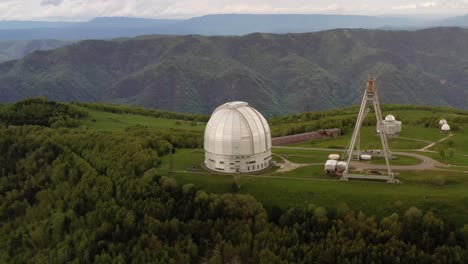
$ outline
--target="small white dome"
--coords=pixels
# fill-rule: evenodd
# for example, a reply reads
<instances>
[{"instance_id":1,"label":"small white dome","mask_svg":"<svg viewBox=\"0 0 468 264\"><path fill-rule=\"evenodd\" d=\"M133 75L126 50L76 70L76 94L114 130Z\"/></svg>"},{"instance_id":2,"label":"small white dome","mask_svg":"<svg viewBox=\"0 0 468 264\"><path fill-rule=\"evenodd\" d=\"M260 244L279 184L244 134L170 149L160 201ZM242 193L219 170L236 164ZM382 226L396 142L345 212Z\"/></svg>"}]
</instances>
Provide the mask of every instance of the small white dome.
<instances>
[{"instance_id":1,"label":"small white dome","mask_svg":"<svg viewBox=\"0 0 468 264\"><path fill-rule=\"evenodd\" d=\"M394 116L390 114L391 115L387 115L385 118L386 121L395 121L396 120Z\"/></svg>"},{"instance_id":2,"label":"small white dome","mask_svg":"<svg viewBox=\"0 0 468 264\"><path fill-rule=\"evenodd\" d=\"M340 155L338 154L330 154L328 157L329 160L339 160L340 159Z\"/></svg>"},{"instance_id":3,"label":"small white dome","mask_svg":"<svg viewBox=\"0 0 468 264\"><path fill-rule=\"evenodd\" d=\"M447 124L443 124L441 128L442 131L450 131L450 126L446 123Z\"/></svg>"},{"instance_id":4,"label":"small white dome","mask_svg":"<svg viewBox=\"0 0 468 264\"><path fill-rule=\"evenodd\" d=\"M441 119L439 122L439 126L442 126L448 123L447 122L445 119Z\"/></svg>"}]
</instances>

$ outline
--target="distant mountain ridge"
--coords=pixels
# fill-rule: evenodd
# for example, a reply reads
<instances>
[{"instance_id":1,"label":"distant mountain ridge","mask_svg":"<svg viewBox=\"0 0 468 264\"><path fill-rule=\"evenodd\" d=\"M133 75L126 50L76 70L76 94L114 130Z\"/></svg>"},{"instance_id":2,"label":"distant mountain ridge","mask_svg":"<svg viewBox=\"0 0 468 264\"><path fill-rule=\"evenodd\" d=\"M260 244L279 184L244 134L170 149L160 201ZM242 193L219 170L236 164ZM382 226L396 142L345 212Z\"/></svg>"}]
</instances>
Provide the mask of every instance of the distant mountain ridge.
<instances>
[{"instance_id":1,"label":"distant mountain ridge","mask_svg":"<svg viewBox=\"0 0 468 264\"><path fill-rule=\"evenodd\" d=\"M50 99L64 101L99 101L131 104L176 111L208 114L217 106L227 101L245 100L268 116L339 107L359 103L368 73L373 73L378 77L382 103L425 104L468 109L468 30L457 28L437 28L417 31L398 31L343 29L301 34L252 34L244 36L143 36L132 39L82 41L56 50L35 52L20 60L0 64L0 102L10 102L29 97L43 95Z\"/></svg>"},{"instance_id":2,"label":"distant mountain ridge","mask_svg":"<svg viewBox=\"0 0 468 264\"><path fill-rule=\"evenodd\" d=\"M347 15L299 14L214 14L187 19L153 19L122 17L100 17L84 22L65 22L59 21L55 22L33 21L0 21L0 40L60 39L65 40L98 39L107 39L123 37L133 37L141 35L154 34L186 35L190 34L205 35L242 35L259 32L264 33L298 33L313 32L338 28L395 29L418 29L441 26L451 26L468 27L468 20L462 16L443 20L406 17Z\"/></svg>"},{"instance_id":3,"label":"distant mountain ridge","mask_svg":"<svg viewBox=\"0 0 468 264\"><path fill-rule=\"evenodd\" d=\"M19 59L32 52L39 50L49 50L61 47L72 44L73 43L68 41L54 40L20 40L18 41L0 41L0 62L11 60Z\"/></svg>"}]
</instances>

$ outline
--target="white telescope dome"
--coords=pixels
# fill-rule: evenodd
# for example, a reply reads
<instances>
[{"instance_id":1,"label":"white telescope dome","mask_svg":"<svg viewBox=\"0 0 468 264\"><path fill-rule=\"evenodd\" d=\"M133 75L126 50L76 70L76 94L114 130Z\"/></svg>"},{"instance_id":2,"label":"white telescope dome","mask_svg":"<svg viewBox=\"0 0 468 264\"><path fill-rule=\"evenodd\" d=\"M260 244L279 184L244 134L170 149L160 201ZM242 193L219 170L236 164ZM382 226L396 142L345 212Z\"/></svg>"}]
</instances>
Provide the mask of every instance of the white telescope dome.
<instances>
[{"instance_id":1,"label":"white telescope dome","mask_svg":"<svg viewBox=\"0 0 468 264\"><path fill-rule=\"evenodd\" d=\"M207 168L218 171L231 173L236 172L250 172L264 169L269 166L271 158L271 134L269 126L266 120L258 111L251 107L245 102L236 101L224 104L215 109L206 127L204 139L205 159L205 164Z\"/></svg>"},{"instance_id":2,"label":"white telescope dome","mask_svg":"<svg viewBox=\"0 0 468 264\"><path fill-rule=\"evenodd\" d=\"M447 122L445 119L441 119L439 122L439 126L442 126L448 123Z\"/></svg>"},{"instance_id":3,"label":"white telescope dome","mask_svg":"<svg viewBox=\"0 0 468 264\"><path fill-rule=\"evenodd\" d=\"M443 124L441 128L442 131L450 131L450 126L446 123L447 124Z\"/></svg>"},{"instance_id":4,"label":"white telescope dome","mask_svg":"<svg viewBox=\"0 0 468 264\"><path fill-rule=\"evenodd\" d=\"M386 121L395 121L395 119L396 121L395 116L390 114L391 115L387 115L385 118Z\"/></svg>"}]
</instances>

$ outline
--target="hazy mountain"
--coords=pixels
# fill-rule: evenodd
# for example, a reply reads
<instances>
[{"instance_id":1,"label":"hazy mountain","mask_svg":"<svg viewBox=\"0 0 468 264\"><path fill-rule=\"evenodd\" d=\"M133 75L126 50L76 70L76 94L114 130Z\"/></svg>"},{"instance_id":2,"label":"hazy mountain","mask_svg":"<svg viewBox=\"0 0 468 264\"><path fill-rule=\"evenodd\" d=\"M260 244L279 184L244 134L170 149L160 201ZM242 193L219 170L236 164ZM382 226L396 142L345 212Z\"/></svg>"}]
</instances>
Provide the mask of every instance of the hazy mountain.
<instances>
[{"instance_id":1,"label":"hazy mountain","mask_svg":"<svg viewBox=\"0 0 468 264\"><path fill-rule=\"evenodd\" d=\"M49 50L57 48L71 44L72 42L56 40L20 40L16 41L0 41L0 62L17 59L21 58L30 53L37 50Z\"/></svg>"},{"instance_id":2,"label":"hazy mountain","mask_svg":"<svg viewBox=\"0 0 468 264\"><path fill-rule=\"evenodd\" d=\"M58 22L24 21L0 21L0 39L14 40L19 39L105 39L123 37L133 37L145 34L162 34L181 35L190 34L213 35L242 35L256 32L271 33L294 33L311 32L339 28L367 28L371 29L382 28L411 29L424 27L428 21L419 18L366 16L350 15L320 15L316 14L304 15L259 15L237 14L224 14L220 15L210 15L188 19L177 20L173 19L151 19L120 17L108 17L96 18L86 22Z\"/></svg>"},{"instance_id":3,"label":"hazy mountain","mask_svg":"<svg viewBox=\"0 0 468 264\"><path fill-rule=\"evenodd\" d=\"M10 102L33 96L43 95L53 100L100 101L134 104L177 111L208 113L221 103L231 100L246 100L266 114L280 114L336 107L359 103L367 74L371 72L377 75L381 89L381 100L385 103L427 104L468 108L468 30L456 28L439 28L416 31L352 30L348 29L335 30L313 33L276 35L272 34L253 34L244 36L214 37L192 36L144 36L133 39L84 41L56 50L35 52L20 60L0 64L0 102Z\"/></svg>"},{"instance_id":4,"label":"hazy mountain","mask_svg":"<svg viewBox=\"0 0 468 264\"><path fill-rule=\"evenodd\" d=\"M463 15L465 16L459 16L446 19L438 23L438 25L445 26L449 26L464 27L468 27L468 15Z\"/></svg>"}]
</instances>

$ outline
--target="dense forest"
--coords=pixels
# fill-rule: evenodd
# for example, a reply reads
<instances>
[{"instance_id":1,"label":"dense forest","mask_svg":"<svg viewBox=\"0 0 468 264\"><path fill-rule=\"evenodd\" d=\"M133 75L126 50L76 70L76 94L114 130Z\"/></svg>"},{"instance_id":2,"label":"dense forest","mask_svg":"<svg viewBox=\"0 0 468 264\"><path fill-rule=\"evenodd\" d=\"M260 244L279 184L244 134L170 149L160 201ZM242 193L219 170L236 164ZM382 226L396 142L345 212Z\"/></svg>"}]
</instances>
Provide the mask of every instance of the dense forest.
<instances>
[{"instance_id":1,"label":"dense forest","mask_svg":"<svg viewBox=\"0 0 468 264\"><path fill-rule=\"evenodd\" d=\"M394 214L379 218L355 211L344 203L337 208L326 208L313 204L287 209L277 207L265 208L251 196L229 193L221 195L208 193L191 184L180 186L174 179L158 170L161 157L183 147L196 148L202 144L199 134L176 130L168 131L135 127L122 131L98 131L70 125L86 115L86 111L74 105L49 102L39 98L0 107L0 259L0 263L465 263L468 258L468 225L457 226L430 212L411 207L403 215ZM36 114L34 119L25 118L32 113Z\"/></svg>"}]
</instances>

